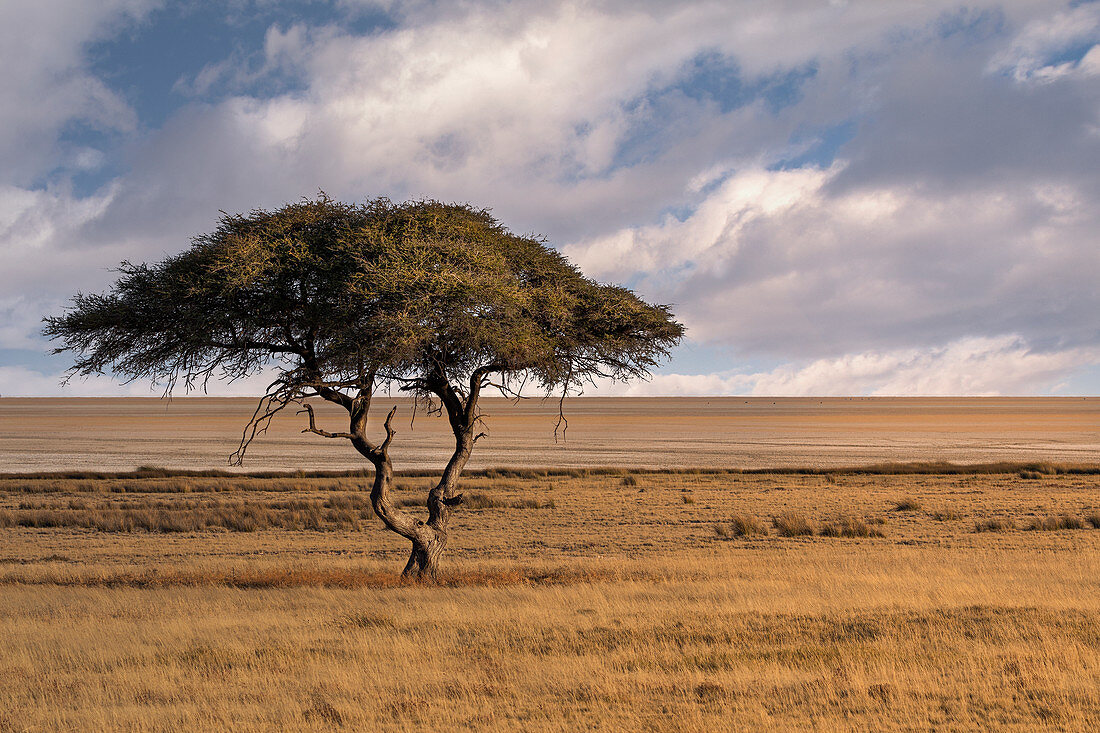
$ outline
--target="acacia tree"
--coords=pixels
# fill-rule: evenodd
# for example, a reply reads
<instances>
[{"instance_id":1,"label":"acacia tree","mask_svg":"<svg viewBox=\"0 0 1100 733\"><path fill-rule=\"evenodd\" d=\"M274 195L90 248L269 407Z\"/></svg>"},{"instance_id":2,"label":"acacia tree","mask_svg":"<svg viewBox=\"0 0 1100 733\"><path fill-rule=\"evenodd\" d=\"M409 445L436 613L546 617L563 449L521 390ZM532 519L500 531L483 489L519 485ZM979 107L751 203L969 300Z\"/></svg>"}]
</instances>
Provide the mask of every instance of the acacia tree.
<instances>
[{"instance_id":1,"label":"acacia tree","mask_svg":"<svg viewBox=\"0 0 1100 733\"><path fill-rule=\"evenodd\" d=\"M121 264L121 277L106 295L77 294L68 312L45 320L44 334L63 343L55 351L75 354L70 376L112 372L130 380L152 380L166 389L203 387L211 378L239 379L273 367L278 375L260 402L231 461L239 466L251 441L288 405L302 405L308 424L303 432L348 442L374 466L371 506L386 527L412 542L405 575L432 576L447 542L448 520L461 503L459 477L479 436L479 397L487 387L518 395L525 387L566 394L570 388L599 377L622 380L644 376L683 334L666 306L647 304L625 288L595 283L538 238L514 235L484 210L430 200L395 204L384 197L356 205L337 202L322 194L272 211L256 210L247 215L223 215L214 231L194 239L189 250L156 264ZM427 498L427 520L401 510L389 497L393 473L390 454L396 405L384 421L381 440L368 435L368 412L379 390L396 386L447 417L454 436L454 451ZM346 430L330 431L319 426L309 398L319 398L343 407L349 416Z\"/></svg>"}]
</instances>

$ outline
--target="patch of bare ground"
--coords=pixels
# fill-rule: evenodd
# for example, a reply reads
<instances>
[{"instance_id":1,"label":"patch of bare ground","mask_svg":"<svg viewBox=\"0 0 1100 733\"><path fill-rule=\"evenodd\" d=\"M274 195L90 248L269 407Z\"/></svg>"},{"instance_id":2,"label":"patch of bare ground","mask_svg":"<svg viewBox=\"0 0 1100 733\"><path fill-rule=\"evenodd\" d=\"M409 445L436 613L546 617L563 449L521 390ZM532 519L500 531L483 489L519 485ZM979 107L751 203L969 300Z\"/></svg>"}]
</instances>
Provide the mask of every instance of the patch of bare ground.
<instances>
[{"instance_id":1,"label":"patch of bare ground","mask_svg":"<svg viewBox=\"0 0 1100 733\"><path fill-rule=\"evenodd\" d=\"M571 730L874 730L1095 730L1100 714L1100 471L1049 469L1034 480L1012 463L1002 471L764 472L492 469L469 476L462 489L476 500L456 515L449 559L435 584L407 584L398 577L408 549L376 525L359 475L5 477L0 483L0 674L0 730ZM396 494L415 508L428 490L430 476L404 475ZM144 513L154 517L146 526L95 520ZM261 517L250 530L216 517ZM21 521L46 512L50 522Z\"/></svg>"},{"instance_id":2,"label":"patch of bare ground","mask_svg":"<svg viewBox=\"0 0 1100 733\"><path fill-rule=\"evenodd\" d=\"M552 436L558 410L557 400L512 400L486 397L483 402L491 433L479 443L469 468L529 465L534 455L540 465L649 467L837 467L905 460L946 461L971 464L1015 460L1058 463L1095 460L1100 439L1100 398L1086 398L571 398L566 404L569 441L555 443ZM102 470L125 470L155 460L177 467L200 469L222 467L256 406L255 400L181 397L169 402L152 398L96 399L0 399L0 465L11 471L45 471L57 467ZM256 467L298 470L363 468L357 453L334 441L302 440L303 417L284 413L250 450ZM454 445L447 419L411 416L412 400L379 396L373 418L378 426L392 405L399 405L398 469L441 467ZM337 418L339 407L319 405L316 412L322 424Z\"/></svg>"}]
</instances>

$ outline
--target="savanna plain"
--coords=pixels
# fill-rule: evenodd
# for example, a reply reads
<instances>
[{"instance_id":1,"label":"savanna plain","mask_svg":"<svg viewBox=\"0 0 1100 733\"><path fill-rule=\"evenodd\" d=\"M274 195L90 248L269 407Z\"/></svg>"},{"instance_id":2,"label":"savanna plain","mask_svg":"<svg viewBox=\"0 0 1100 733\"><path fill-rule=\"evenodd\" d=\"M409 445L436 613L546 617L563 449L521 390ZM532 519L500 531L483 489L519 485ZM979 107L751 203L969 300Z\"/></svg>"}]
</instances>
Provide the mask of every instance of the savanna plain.
<instances>
[{"instance_id":1,"label":"savanna plain","mask_svg":"<svg viewBox=\"0 0 1100 733\"><path fill-rule=\"evenodd\" d=\"M378 525L367 496L369 473L318 470L322 455L293 454L245 466L261 473L216 471L211 456L235 448L218 438L248 405L181 403L164 419L151 403L0 400L0 564L0 730L1096 730L1100 716L1100 400L823 401L630 401L574 408L568 440L553 443L553 406L497 406L487 465L475 465L462 484L466 500L454 520L445 568L435 584L405 584L397 577L408 548ZM412 441L425 463L403 466L396 493L401 504L418 512L431 480L433 424L425 418ZM137 449L92 450L127 440L140 443L146 466L125 465ZM270 452L300 428L290 419L273 429ZM51 436L73 434L48 466Z\"/></svg>"}]
</instances>

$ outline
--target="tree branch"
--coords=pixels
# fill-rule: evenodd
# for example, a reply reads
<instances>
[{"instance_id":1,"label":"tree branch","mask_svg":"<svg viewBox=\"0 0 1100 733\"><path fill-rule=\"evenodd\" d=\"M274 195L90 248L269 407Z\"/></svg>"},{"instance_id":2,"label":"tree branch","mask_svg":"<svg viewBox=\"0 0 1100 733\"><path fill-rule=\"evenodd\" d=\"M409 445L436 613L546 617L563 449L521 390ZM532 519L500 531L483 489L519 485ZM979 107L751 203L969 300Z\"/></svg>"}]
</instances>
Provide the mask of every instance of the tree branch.
<instances>
[{"instance_id":1,"label":"tree branch","mask_svg":"<svg viewBox=\"0 0 1100 733\"><path fill-rule=\"evenodd\" d=\"M316 427L314 410L310 404L304 403L303 410L299 410L296 414L308 413L309 419L309 426L301 431L303 433L313 433L328 438L343 438L351 440L356 437L350 433L334 433L320 429Z\"/></svg>"},{"instance_id":2,"label":"tree branch","mask_svg":"<svg viewBox=\"0 0 1100 733\"><path fill-rule=\"evenodd\" d=\"M353 398L332 387L316 384L307 385L314 387L321 397L326 400L341 405L350 412L353 410Z\"/></svg>"},{"instance_id":3,"label":"tree branch","mask_svg":"<svg viewBox=\"0 0 1100 733\"><path fill-rule=\"evenodd\" d=\"M381 445L379 449L382 453L386 452L396 432L392 427L392 421L398 409L396 405L395 405L388 414L384 424L387 436Z\"/></svg>"},{"instance_id":4,"label":"tree branch","mask_svg":"<svg viewBox=\"0 0 1100 733\"><path fill-rule=\"evenodd\" d=\"M469 392L463 412L467 426L472 426L476 415L477 404L481 389L486 386L485 379L490 373L502 371L507 368L503 364L492 363L476 369L472 372L469 381Z\"/></svg>"},{"instance_id":5,"label":"tree branch","mask_svg":"<svg viewBox=\"0 0 1100 733\"><path fill-rule=\"evenodd\" d=\"M247 448L256 437L266 432L274 415L286 407L292 400L292 396L287 393L285 384L282 379L278 379L269 385L265 394L259 401L251 419L244 429L241 441L237 449L230 458L230 465L242 465Z\"/></svg>"},{"instance_id":6,"label":"tree branch","mask_svg":"<svg viewBox=\"0 0 1100 733\"><path fill-rule=\"evenodd\" d=\"M301 355L301 350L290 346L272 343L246 340L235 343L230 343L210 341L208 345L213 348L223 349L229 351L240 349L266 351L272 353L290 353Z\"/></svg>"}]
</instances>

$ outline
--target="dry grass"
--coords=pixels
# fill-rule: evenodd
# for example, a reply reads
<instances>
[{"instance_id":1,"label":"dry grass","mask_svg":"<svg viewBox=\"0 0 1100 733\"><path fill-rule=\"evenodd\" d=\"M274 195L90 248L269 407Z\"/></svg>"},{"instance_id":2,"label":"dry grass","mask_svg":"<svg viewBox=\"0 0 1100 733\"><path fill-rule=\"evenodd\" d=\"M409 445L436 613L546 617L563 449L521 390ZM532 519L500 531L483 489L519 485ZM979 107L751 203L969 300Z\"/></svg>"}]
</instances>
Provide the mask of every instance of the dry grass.
<instances>
[{"instance_id":1,"label":"dry grass","mask_svg":"<svg viewBox=\"0 0 1100 733\"><path fill-rule=\"evenodd\" d=\"M1015 524L1011 521L999 518L987 518L989 519L980 520L975 523L974 531L979 533L986 532L1003 532L1011 530L1015 528Z\"/></svg>"},{"instance_id":2,"label":"dry grass","mask_svg":"<svg viewBox=\"0 0 1100 733\"><path fill-rule=\"evenodd\" d=\"M578 576L561 583L477 583L471 586L261 587L8 587L0 597L0 664L9 683L0 688L0 708L13 726L51 729L204 730L229 727L239 730L559 730L597 727L612 730L802 729L812 719L815 729L1088 730L1100 717L1100 607L1090 581L1100 569L1095 556L1073 559L1016 551L959 550L948 557L913 548L892 548L872 556L857 546L833 544L834 553L806 546L762 561L749 547L708 558L709 571L702 577L688 557L662 560L663 578L632 578L629 572ZM65 624L47 621L63 608Z\"/></svg>"},{"instance_id":3,"label":"dry grass","mask_svg":"<svg viewBox=\"0 0 1100 733\"><path fill-rule=\"evenodd\" d=\"M1025 527L1025 529L1032 530L1046 531L1063 530L1075 530L1084 529L1089 526L1086 522L1077 517L1069 515L1063 515L1057 517L1033 518Z\"/></svg>"},{"instance_id":4,"label":"dry grass","mask_svg":"<svg viewBox=\"0 0 1100 733\"><path fill-rule=\"evenodd\" d=\"M59 479L51 492L0 489L2 516L39 511L78 517L99 512L175 512L193 518L250 507L270 514L269 524L246 533L215 526L184 532L99 530L71 524L0 527L0 730L614 730L1094 730L1100 723L1100 531L975 531L961 516L1023 527L1037 517L1100 526L1096 473L1045 473L1040 494L1014 470L997 474L656 472L629 486L621 471L552 474L497 471L471 476L462 491L486 502L462 507L455 518L450 557L437 584L409 585L397 577L408 548L379 528L354 477ZM304 530L285 518L312 511L355 512L360 524ZM241 482L215 491L152 490L174 480ZM397 495L417 506L431 477L403 476ZM902 496L936 510L889 512ZM778 520L770 534L758 516Z\"/></svg>"},{"instance_id":5,"label":"dry grass","mask_svg":"<svg viewBox=\"0 0 1100 733\"><path fill-rule=\"evenodd\" d=\"M373 589L413 586L458 587L500 587L522 585L559 585L633 580L640 581L657 579L661 576L646 573L641 569L592 568L569 566L516 567L480 569L470 567L448 570L427 581L410 581L392 570L340 567L336 568L265 566L181 568L142 570L74 570L61 566L56 566L33 573L0 575L0 586L31 585L74 587L126 588L223 587L244 589L313 587L318 588Z\"/></svg>"},{"instance_id":6,"label":"dry grass","mask_svg":"<svg viewBox=\"0 0 1100 733\"><path fill-rule=\"evenodd\" d=\"M810 536L815 533L814 527L810 520L803 514L789 511L773 517L772 523L778 535L782 537L791 537Z\"/></svg>"},{"instance_id":7,"label":"dry grass","mask_svg":"<svg viewBox=\"0 0 1100 733\"><path fill-rule=\"evenodd\" d=\"M294 471L260 471L234 472L212 469L194 470L156 466L141 466L132 471L62 471L0 472L3 491L38 493L91 490L127 491L158 493L178 491L214 491L245 490L262 486L264 490L275 491L323 482L347 480L360 485L369 485L370 469ZM581 468L505 468L469 469L463 473L467 478L508 479L582 478L610 476L622 476L622 486L637 486L637 476L823 476L829 484L837 484L836 477L853 476L973 476L1033 473L1039 476L1100 476L1100 467L1089 464L1063 464L1011 461L984 463L957 463L934 461L920 461L851 466L796 467L778 465L764 468L634 468L624 475L621 468L598 466ZM438 471L431 470L402 470L397 475L404 478L437 478ZM110 483L105 486L96 482L127 482L126 484ZM173 479L165 484L156 482L167 479Z\"/></svg>"},{"instance_id":8,"label":"dry grass","mask_svg":"<svg viewBox=\"0 0 1100 733\"><path fill-rule=\"evenodd\" d=\"M189 532L218 529L241 532L252 532L268 529L301 530L358 530L364 521L374 517L366 495L332 495L325 499L299 499L259 501L183 500L173 496L120 501L73 499L63 502L21 501L17 509L0 508L0 527L62 528L67 527L91 529L106 532L131 532L140 531L170 533Z\"/></svg>"},{"instance_id":9,"label":"dry grass","mask_svg":"<svg viewBox=\"0 0 1100 733\"><path fill-rule=\"evenodd\" d=\"M461 505L463 508L472 510L483 509L509 508L516 509L553 509L557 507L553 499L542 502L536 499L525 498L509 500L500 499L484 492L469 492L463 494ZM411 508L415 507L426 508L426 498L404 498L397 501L398 505L405 508Z\"/></svg>"},{"instance_id":10,"label":"dry grass","mask_svg":"<svg viewBox=\"0 0 1100 733\"><path fill-rule=\"evenodd\" d=\"M885 537L881 530L869 525L864 519L849 517L842 517L836 522L823 525L819 531L820 535L826 537Z\"/></svg>"},{"instance_id":11,"label":"dry grass","mask_svg":"<svg viewBox=\"0 0 1100 733\"><path fill-rule=\"evenodd\" d=\"M757 517L744 514L734 514L728 523L715 523L714 528L716 536L721 538L763 536L767 534L767 529Z\"/></svg>"}]
</instances>

